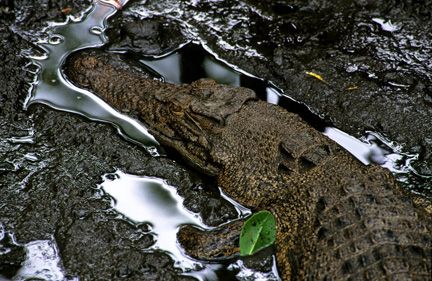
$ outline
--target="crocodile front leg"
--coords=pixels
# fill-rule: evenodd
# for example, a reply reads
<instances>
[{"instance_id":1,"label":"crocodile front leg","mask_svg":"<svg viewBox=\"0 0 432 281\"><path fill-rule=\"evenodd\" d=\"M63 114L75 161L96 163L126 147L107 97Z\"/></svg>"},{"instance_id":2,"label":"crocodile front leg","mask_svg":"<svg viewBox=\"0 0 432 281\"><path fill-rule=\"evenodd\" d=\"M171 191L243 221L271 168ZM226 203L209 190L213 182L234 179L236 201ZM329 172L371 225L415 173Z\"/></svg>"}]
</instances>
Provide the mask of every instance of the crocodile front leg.
<instances>
[{"instance_id":1,"label":"crocodile front leg","mask_svg":"<svg viewBox=\"0 0 432 281\"><path fill-rule=\"evenodd\" d=\"M214 260L231 258L239 255L239 240L241 229L243 225L243 221L238 220L221 226L209 231L202 230L193 226L183 226L179 231L177 235L178 240L187 255L202 260Z\"/></svg>"}]
</instances>

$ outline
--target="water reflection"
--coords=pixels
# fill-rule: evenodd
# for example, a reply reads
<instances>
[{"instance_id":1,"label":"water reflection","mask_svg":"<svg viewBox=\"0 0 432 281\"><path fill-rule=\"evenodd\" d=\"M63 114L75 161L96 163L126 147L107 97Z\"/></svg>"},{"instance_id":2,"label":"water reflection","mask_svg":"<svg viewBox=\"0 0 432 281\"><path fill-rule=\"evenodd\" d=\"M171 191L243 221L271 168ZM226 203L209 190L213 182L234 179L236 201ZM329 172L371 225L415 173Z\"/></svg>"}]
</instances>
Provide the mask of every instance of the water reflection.
<instances>
[{"instance_id":1,"label":"water reflection","mask_svg":"<svg viewBox=\"0 0 432 281\"><path fill-rule=\"evenodd\" d=\"M318 130L322 131L331 124L311 112L310 108L305 104L298 102L283 94L281 90L274 86L270 81L256 77L248 73L240 71L236 67L218 59L215 55L207 51L203 46L192 43L190 43L173 52L161 57L141 56L136 54L126 53L125 56L138 61L147 69L158 76L164 81L177 84L186 83L191 83L202 78L210 78L221 84L236 86L240 86L252 89L260 99L268 101L269 103L278 104L290 111L298 114L310 124Z\"/></svg>"},{"instance_id":2,"label":"water reflection","mask_svg":"<svg viewBox=\"0 0 432 281\"><path fill-rule=\"evenodd\" d=\"M57 246L54 239L50 240L37 240L26 244L25 246L27 254L26 259L18 272L13 279L14 281L35 280L63 280L78 281L80 278L68 278L66 279L64 270L62 266Z\"/></svg>"},{"instance_id":3,"label":"water reflection","mask_svg":"<svg viewBox=\"0 0 432 281\"><path fill-rule=\"evenodd\" d=\"M164 81L177 84L184 83L188 83L189 84L201 78L211 78L219 83L237 86L241 85L241 79L247 77L222 63L207 53L202 46L194 44L187 44L180 49L174 52L156 59L152 57L146 57L144 56L138 59L144 66L149 68L154 72L160 75Z\"/></svg>"},{"instance_id":4,"label":"water reflection","mask_svg":"<svg viewBox=\"0 0 432 281\"><path fill-rule=\"evenodd\" d=\"M186 224L190 224L198 226L202 228L207 228L196 215L186 210L183 206L183 199L176 193L176 189L168 184L163 180L157 178L131 175L118 171L115 173L103 176L104 182L99 186L114 199L113 206L115 210L124 215L126 218L134 223L147 223L151 225L151 231L156 237L156 243L148 250L161 250L165 251L172 256L178 266L185 270L195 269L201 264L184 256L176 243L176 234L180 226Z\"/></svg>"},{"instance_id":5,"label":"water reflection","mask_svg":"<svg viewBox=\"0 0 432 281\"><path fill-rule=\"evenodd\" d=\"M383 31L390 32L395 32L399 30L400 30L400 28L399 26L394 24L389 20L385 20L381 18L372 18L372 21L380 25L380 26Z\"/></svg>"},{"instance_id":6,"label":"water reflection","mask_svg":"<svg viewBox=\"0 0 432 281\"><path fill-rule=\"evenodd\" d=\"M126 220L136 224L146 223L150 225L151 232L155 237L156 243L148 249L149 253L156 250L164 251L173 258L176 267L181 268L185 275L191 276L203 281L230 280L279 280L276 265L276 261L273 256L273 266L272 271L263 273L248 269L240 260L232 260L233 264L212 263L194 260L184 255L177 242L176 234L180 226L190 224L208 230L213 229L203 224L198 216L185 209L183 205L183 199L177 193L175 187L168 185L166 181L158 178L127 174L121 171L104 175L103 180L99 187L113 198L113 208L118 212L123 215ZM250 210L241 207L235 202L230 201L237 206L240 216L250 214Z\"/></svg>"},{"instance_id":7,"label":"water reflection","mask_svg":"<svg viewBox=\"0 0 432 281\"><path fill-rule=\"evenodd\" d=\"M67 56L76 51L86 48L102 46L108 41L103 32L107 26L106 22L108 18L114 14L116 10L113 6L97 2L83 15L82 19L74 20L69 18L67 22L59 24L53 24L49 29L50 34L48 40L38 42L38 45L43 51L42 56L31 56L33 63L39 67L38 76L34 82L29 96L26 101L25 108L34 103L42 103L61 110L80 114L92 120L96 120L111 123L118 127L121 134L130 140L145 146L150 153L157 154L155 148L159 143L150 135L142 124L135 120L121 114L113 109L102 100L94 95L73 85L65 79L61 69Z\"/></svg>"}]
</instances>

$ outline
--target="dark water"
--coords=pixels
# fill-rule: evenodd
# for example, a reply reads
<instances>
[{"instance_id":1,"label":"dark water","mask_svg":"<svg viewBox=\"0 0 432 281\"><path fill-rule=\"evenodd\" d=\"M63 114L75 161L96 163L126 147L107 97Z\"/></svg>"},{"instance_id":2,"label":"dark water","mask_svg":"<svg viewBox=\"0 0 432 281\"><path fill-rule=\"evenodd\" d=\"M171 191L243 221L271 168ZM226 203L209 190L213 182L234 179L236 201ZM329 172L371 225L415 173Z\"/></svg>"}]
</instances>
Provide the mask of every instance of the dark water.
<instances>
[{"instance_id":1,"label":"dark water","mask_svg":"<svg viewBox=\"0 0 432 281\"><path fill-rule=\"evenodd\" d=\"M311 3L303 1L226 1L168 1L148 1L144 4L132 2L126 9L125 15L127 19L119 22L150 21L156 19L181 25L186 38L199 42L236 66L272 81L293 98L303 101L322 114L329 114L336 125L367 143L372 139L378 139L378 147L385 147L386 153L402 155L394 165L396 169L410 172L395 175L411 191L432 199L432 179L430 170L431 126L430 118L431 90L431 41L430 37L431 1L319 1ZM140 41L133 38L149 34L138 30L124 40L118 42L140 47ZM305 75L304 71L315 71L321 74L327 83L321 83ZM365 127L374 131L366 133ZM389 137L380 133L385 131Z\"/></svg>"},{"instance_id":2,"label":"dark water","mask_svg":"<svg viewBox=\"0 0 432 281\"><path fill-rule=\"evenodd\" d=\"M113 206L116 211L122 214L123 218L135 224L149 224L151 234L155 236L155 244L148 248L148 252L157 251L163 251L172 257L175 262L176 267L181 268L185 275L194 277L200 280L252 280L278 280L275 260L273 256L273 271L262 273L246 268L241 260L229 260L212 263L196 260L184 255L177 243L176 234L179 227L186 224L193 225L208 230L213 229L205 225L197 215L185 209L183 205L183 198L178 195L175 187L171 186L164 180L158 178L132 175L119 171L103 176L104 180L99 187L103 192L110 195L113 199ZM239 217L244 217L251 212L232 200L231 202L238 209Z\"/></svg>"},{"instance_id":3,"label":"dark water","mask_svg":"<svg viewBox=\"0 0 432 281\"><path fill-rule=\"evenodd\" d=\"M252 89L260 99L268 101L269 103L278 104L290 111L298 114L311 125L320 131L324 131L326 127L331 126L330 121L321 118L313 113L307 105L297 102L285 95L269 81L243 72L235 66L217 59L215 55L205 49L202 45L191 43L182 47L178 50L165 56L156 58L136 55L131 53L126 53L130 58L139 61L146 68L160 77L164 81L177 84L184 83L188 84L202 78L210 78L220 83L235 86L240 86Z\"/></svg>"}]
</instances>

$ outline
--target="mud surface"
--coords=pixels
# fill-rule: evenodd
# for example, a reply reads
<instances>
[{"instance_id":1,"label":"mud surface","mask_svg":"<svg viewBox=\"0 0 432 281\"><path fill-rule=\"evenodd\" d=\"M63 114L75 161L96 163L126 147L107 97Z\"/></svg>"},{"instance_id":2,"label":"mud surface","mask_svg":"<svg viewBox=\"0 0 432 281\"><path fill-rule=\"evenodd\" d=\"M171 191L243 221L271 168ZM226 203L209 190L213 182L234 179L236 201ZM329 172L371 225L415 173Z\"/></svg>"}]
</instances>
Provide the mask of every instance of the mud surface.
<instances>
[{"instance_id":1,"label":"mud surface","mask_svg":"<svg viewBox=\"0 0 432 281\"><path fill-rule=\"evenodd\" d=\"M124 48L150 55L172 50L191 39L199 38L221 57L251 73L272 81L288 94L312 107L318 113L328 117L340 128L356 136L361 136L366 129L381 132L403 145L405 150L420 153L418 169L422 174L432 174L432 129L430 116L432 112L431 65L432 58L431 1L312 1L306 6L304 1L208 1L149 1L144 5L135 0L111 21L114 27L108 33L112 42L109 48L119 50ZM129 224L112 211L110 198L102 196L95 189L103 174L119 169L131 173L158 176L177 187L189 209L201 213L206 224L216 225L236 215L234 209L219 197L211 179L201 178L184 166L168 158L150 158L142 148L123 140L111 126L94 123L68 113L57 112L47 107L37 105L24 112L23 105L33 75L27 71L29 61L24 56L26 50L33 47L47 21L64 21L66 14L79 14L90 5L90 1L16 1L2 0L0 6L0 277L13 278L25 258L23 244L37 240L52 239L56 241L67 276L80 276L81 280L105 280L127 276L131 280L185 280L190 278L180 276L170 257L163 253L144 253L144 249L154 242L146 227ZM313 71L323 76L327 84L305 75L304 71ZM392 20L390 27L381 24L379 19ZM430 182L424 182L424 188L430 187Z\"/></svg>"}]
</instances>

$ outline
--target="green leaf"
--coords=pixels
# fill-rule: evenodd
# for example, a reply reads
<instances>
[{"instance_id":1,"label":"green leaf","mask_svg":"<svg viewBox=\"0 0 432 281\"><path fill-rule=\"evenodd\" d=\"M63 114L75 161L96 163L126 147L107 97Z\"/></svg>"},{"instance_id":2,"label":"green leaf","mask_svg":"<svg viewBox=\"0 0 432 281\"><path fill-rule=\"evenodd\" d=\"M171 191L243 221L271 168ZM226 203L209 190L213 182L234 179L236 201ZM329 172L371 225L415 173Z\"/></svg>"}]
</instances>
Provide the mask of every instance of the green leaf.
<instances>
[{"instance_id":1,"label":"green leaf","mask_svg":"<svg viewBox=\"0 0 432 281\"><path fill-rule=\"evenodd\" d=\"M260 211L251 216L245 223L243 226L240 237L240 255L243 256L252 255L260 250L273 244L275 240L276 236L276 223L275 218L271 212L267 211Z\"/></svg>"}]
</instances>

